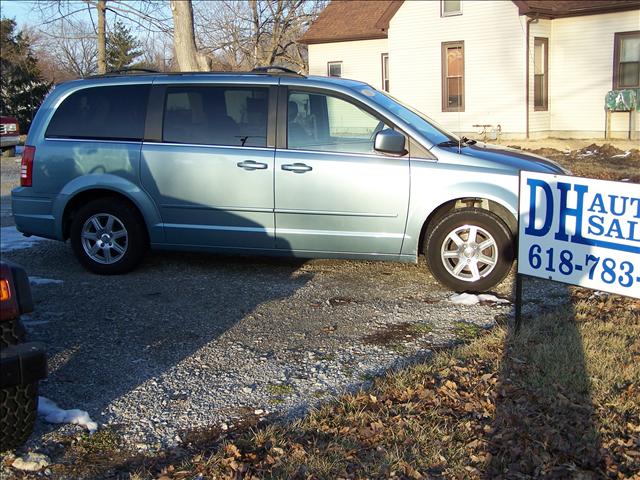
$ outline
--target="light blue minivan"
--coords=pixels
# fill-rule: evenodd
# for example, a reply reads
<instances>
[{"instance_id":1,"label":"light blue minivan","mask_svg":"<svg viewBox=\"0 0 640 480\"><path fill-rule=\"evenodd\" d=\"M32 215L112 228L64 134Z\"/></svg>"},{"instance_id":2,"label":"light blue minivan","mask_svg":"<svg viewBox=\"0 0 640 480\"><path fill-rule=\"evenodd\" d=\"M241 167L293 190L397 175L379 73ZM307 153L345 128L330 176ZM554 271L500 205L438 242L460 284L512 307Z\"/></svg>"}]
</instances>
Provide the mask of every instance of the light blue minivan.
<instances>
[{"instance_id":1,"label":"light blue minivan","mask_svg":"<svg viewBox=\"0 0 640 480\"><path fill-rule=\"evenodd\" d=\"M120 274L135 268L147 248L278 255L311 258L342 258L415 262L422 251L436 279L455 290L484 291L499 283L509 271L514 255L519 169L562 174L560 166L546 159L507 148L481 144L451 134L420 113L364 83L336 78L306 77L281 69L270 68L246 73L181 73L111 74L59 84L46 99L32 123L22 159L21 186L11 192L16 227L25 234L70 241L78 260L89 270L101 274Z\"/></svg>"}]
</instances>

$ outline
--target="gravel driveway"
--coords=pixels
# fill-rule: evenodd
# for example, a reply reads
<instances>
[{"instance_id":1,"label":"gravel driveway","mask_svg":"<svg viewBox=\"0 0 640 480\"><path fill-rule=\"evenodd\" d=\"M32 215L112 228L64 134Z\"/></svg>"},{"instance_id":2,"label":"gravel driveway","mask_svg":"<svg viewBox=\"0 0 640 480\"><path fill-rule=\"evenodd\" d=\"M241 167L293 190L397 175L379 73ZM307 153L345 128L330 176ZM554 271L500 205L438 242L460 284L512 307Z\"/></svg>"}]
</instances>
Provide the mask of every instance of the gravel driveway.
<instances>
[{"instance_id":1,"label":"gravel driveway","mask_svg":"<svg viewBox=\"0 0 640 480\"><path fill-rule=\"evenodd\" d=\"M37 310L25 321L32 339L46 342L50 360L50 375L41 385L41 394L65 408L85 409L101 426L110 425L131 445L144 452L180 443L190 432L206 427L229 427L248 415L285 417L302 413L313 404L347 389L359 388L377 373L428 354L434 346L450 345L461 332L494 326L496 316L510 313L511 305L488 304L473 306L456 305L447 300L452 295L435 282L424 265L324 260L300 261L159 252L150 252L139 269L124 276L101 277L84 271L76 261L68 244L43 240L28 248L7 253L2 256L23 265L31 276L63 282L40 281L32 287ZM46 451L54 446L56 435L79 434L81 427L50 425L39 420L28 447ZM3 227L12 223L6 216L5 172L20 167L13 159L3 159ZM498 294L509 295L511 280L498 287Z\"/></svg>"}]
</instances>

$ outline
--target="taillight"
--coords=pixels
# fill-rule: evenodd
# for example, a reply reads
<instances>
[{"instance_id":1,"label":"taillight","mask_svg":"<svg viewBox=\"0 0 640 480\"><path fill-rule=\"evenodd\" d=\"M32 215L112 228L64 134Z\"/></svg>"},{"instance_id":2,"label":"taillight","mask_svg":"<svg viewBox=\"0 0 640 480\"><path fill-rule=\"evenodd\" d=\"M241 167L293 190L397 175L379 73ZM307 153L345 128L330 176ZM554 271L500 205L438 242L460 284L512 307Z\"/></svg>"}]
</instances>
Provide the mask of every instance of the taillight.
<instances>
[{"instance_id":1,"label":"taillight","mask_svg":"<svg viewBox=\"0 0 640 480\"><path fill-rule=\"evenodd\" d=\"M9 285L9 281L4 279L5 278L1 278L0 281L0 299L4 302L10 299L11 297L11 288Z\"/></svg>"},{"instance_id":2,"label":"taillight","mask_svg":"<svg viewBox=\"0 0 640 480\"><path fill-rule=\"evenodd\" d=\"M5 301L9 300L11 297L11 291L10 286L8 280L4 279L0 279L0 300L4 302Z\"/></svg>"},{"instance_id":3,"label":"taillight","mask_svg":"<svg viewBox=\"0 0 640 480\"><path fill-rule=\"evenodd\" d=\"M33 165L36 147L32 146L25 146L22 157L21 166L21 173L20 178L21 182L21 186L28 187L32 187Z\"/></svg>"}]
</instances>

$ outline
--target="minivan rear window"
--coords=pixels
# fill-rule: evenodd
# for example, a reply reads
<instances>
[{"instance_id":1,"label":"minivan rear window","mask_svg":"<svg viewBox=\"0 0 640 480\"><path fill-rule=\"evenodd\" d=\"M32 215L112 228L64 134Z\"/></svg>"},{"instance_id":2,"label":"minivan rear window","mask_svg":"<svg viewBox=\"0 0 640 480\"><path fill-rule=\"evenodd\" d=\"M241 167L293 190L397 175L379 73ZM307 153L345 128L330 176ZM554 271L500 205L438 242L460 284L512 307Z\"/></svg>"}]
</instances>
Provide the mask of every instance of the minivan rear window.
<instances>
[{"instance_id":1,"label":"minivan rear window","mask_svg":"<svg viewBox=\"0 0 640 480\"><path fill-rule=\"evenodd\" d=\"M75 92L65 99L53 115L45 134L47 138L59 138L82 139L135 141L141 141L144 135L144 127L147 101L150 89L150 85L120 85L118 86L104 86L87 88Z\"/></svg>"},{"instance_id":2,"label":"minivan rear window","mask_svg":"<svg viewBox=\"0 0 640 480\"><path fill-rule=\"evenodd\" d=\"M263 87L207 86L176 86L167 89L164 113L163 142L193 144L256 147L265 147L267 131L268 89Z\"/></svg>"}]
</instances>

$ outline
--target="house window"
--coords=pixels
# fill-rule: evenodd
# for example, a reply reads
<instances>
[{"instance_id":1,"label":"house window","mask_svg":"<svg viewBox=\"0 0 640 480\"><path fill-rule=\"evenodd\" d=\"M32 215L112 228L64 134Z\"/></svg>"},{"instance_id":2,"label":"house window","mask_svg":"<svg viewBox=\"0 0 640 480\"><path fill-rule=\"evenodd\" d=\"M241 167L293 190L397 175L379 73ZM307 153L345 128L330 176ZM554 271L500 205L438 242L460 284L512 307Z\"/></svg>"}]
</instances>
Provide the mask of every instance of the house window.
<instances>
[{"instance_id":1,"label":"house window","mask_svg":"<svg viewBox=\"0 0 640 480\"><path fill-rule=\"evenodd\" d=\"M329 77L342 77L342 62L328 62L327 73Z\"/></svg>"},{"instance_id":2,"label":"house window","mask_svg":"<svg viewBox=\"0 0 640 480\"><path fill-rule=\"evenodd\" d=\"M548 38L536 37L534 39L534 110L539 110L546 111L548 108Z\"/></svg>"},{"instance_id":3,"label":"house window","mask_svg":"<svg viewBox=\"0 0 640 480\"><path fill-rule=\"evenodd\" d=\"M464 111L464 41L457 42L442 42L442 110L446 112L449 111Z\"/></svg>"},{"instance_id":4,"label":"house window","mask_svg":"<svg viewBox=\"0 0 640 480\"><path fill-rule=\"evenodd\" d=\"M462 15L462 4L461 0L441 0L441 16L443 17L447 16Z\"/></svg>"},{"instance_id":5,"label":"house window","mask_svg":"<svg viewBox=\"0 0 640 480\"><path fill-rule=\"evenodd\" d=\"M613 89L640 88L640 31L615 33L614 52Z\"/></svg>"},{"instance_id":6,"label":"house window","mask_svg":"<svg viewBox=\"0 0 640 480\"><path fill-rule=\"evenodd\" d=\"M382 87L384 91L389 92L389 58L388 53L383 53L381 57L382 63Z\"/></svg>"}]
</instances>

